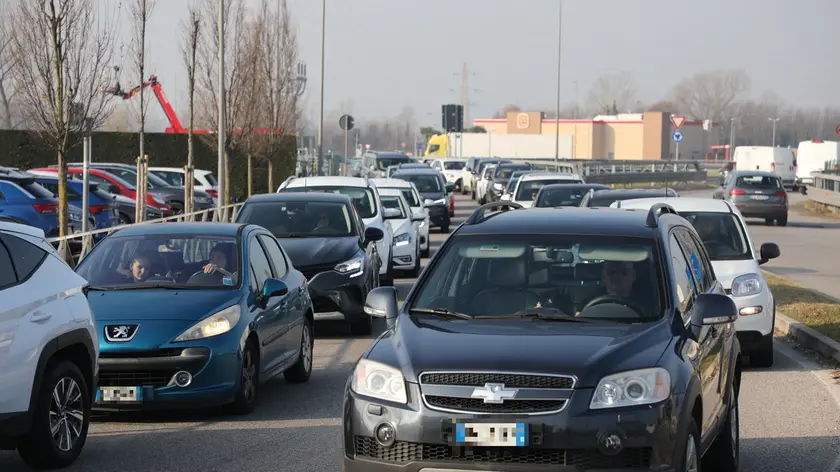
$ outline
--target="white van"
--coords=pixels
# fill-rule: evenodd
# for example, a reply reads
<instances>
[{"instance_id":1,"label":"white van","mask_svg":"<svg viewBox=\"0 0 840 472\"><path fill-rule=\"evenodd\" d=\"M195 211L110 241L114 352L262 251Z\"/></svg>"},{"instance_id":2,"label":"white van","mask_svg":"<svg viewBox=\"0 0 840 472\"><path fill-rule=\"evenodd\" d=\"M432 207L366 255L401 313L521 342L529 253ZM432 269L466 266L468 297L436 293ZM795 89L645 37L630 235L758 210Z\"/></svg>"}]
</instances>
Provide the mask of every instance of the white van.
<instances>
[{"instance_id":1,"label":"white van","mask_svg":"<svg viewBox=\"0 0 840 472\"><path fill-rule=\"evenodd\" d=\"M798 190L796 168L796 158L791 149L778 147L766 146L740 146L735 149L733 160L735 164L735 170L748 171L752 171L756 170L775 173L781 178L783 185L787 188L791 188L795 191Z\"/></svg>"},{"instance_id":2,"label":"white van","mask_svg":"<svg viewBox=\"0 0 840 472\"><path fill-rule=\"evenodd\" d=\"M827 164L830 166L836 164L840 155L840 142L834 141L813 140L800 142L798 148L796 177L803 194L807 185L813 185L814 180L812 173L824 170Z\"/></svg>"}]
</instances>

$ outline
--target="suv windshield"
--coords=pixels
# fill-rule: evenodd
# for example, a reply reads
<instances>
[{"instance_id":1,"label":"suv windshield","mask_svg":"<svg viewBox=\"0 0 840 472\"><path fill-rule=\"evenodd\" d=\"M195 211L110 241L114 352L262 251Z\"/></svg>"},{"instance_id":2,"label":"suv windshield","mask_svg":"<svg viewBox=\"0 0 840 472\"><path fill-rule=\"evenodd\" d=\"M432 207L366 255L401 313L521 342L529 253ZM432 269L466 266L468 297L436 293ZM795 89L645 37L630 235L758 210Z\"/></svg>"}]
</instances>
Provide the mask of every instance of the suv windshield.
<instances>
[{"instance_id":1,"label":"suv windshield","mask_svg":"<svg viewBox=\"0 0 840 472\"><path fill-rule=\"evenodd\" d=\"M417 189L419 193L441 193L442 189L440 181L437 176L429 174L395 174L394 178L404 180L413 183Z\"/></svg>"},{"instance_id":2,"label":"suv windshield","mask_svg":"<svg viewBox=\"0 0 840 472\"><path fill-rule=\"evenodd\" d=\"M750 260L754 258L744 230L737 217L730 213L698 212L679 212L682 217L692 223L703 242L712 261Z\"/></svg>"},{"instance_id":3,"label":"suv windshield","mask_svg":"<svg viewBox=\"0 0 840 472\"><path fill-rule=\"evenodd\" d=\"M529 170L529 167L524 165L518 165L516 166L509 166L497 167L495 171L493 176L494 180L503 179L510 179L513 173L517 171Z\"/></svg>"},{"instance_id":4,"label":"suv windshield","mask_svg":"<svg viewBox=\"0 0 840 472\"><path fill-rule=\"evenodd\" d=\"M83 259L75 271L94 287L121 290L150 288L223 289L239 286L240 264L238 258L239 252L235 238L194 235L138 235L109 237L101 241L88 256Z\"/></svg>"},{"instance_id":5,"label":"suv windshield","mask_svg":"<svg viewBox=\"0 0 840 472\"><path fill-rule=\"evenodd\" d=\"M584 235L482 235L462 236L446 246L445 252L435 261L432 272L417 290L410 309L445 310L475 316L508 316L532 312L539 309L566 315L628 323L647 322L659 319L663 316L660 268L653 239Z\"/></svg>"},{"instance_id":6,"label":"suv windshield","mask_svg":"<svg viewBox=\"0 0 840 472\"><path fill-rule=\"evenodd\" d=\"M560 184L566 183L569 184L573 184L582 183L582 182L566 178L564 179L556 179L536 180L520 181L514 201L531 201L535 200L537 194L541 188L547 185Z\"/></svg>"},{"instance_id":7,"label":"suv windshield","mask_svg":"<svg viewBox=\"0 0 840 472\"><path fill-rule=\"evenodd\" d=\"M446 170L461 170L465 168L466 166L466 162L456 161L444 161L443 163L445 171Z\"/></svg>"},{"instance_id":8,"label":"suv windshield","mask_svg":"<svg viewBox=\"0 0 840 472\"><path fill-rule=\"evenodd\" d=\"M253 224L264 227L278 238L301 237L347 237L356 235L356 231L352 222L349 209L345 204L332 202L274 201L270 202L251 202L244 205L236 219L237 223Z\"/></svg>"},{"instance_id":9,"label":"suv windshield","mask_svg":"<svg viewBox=\"0 0 840 472\"><path fill-rule=\"evenodd\" d=\"M307 192L332 193L347 195L356 209L360 217L364 219L374 218L378 213L374 195L371 189L360 187L326 186L311 187L294 187L281 189L280 192L294 193Z\"/></svg>"}]
</instances>

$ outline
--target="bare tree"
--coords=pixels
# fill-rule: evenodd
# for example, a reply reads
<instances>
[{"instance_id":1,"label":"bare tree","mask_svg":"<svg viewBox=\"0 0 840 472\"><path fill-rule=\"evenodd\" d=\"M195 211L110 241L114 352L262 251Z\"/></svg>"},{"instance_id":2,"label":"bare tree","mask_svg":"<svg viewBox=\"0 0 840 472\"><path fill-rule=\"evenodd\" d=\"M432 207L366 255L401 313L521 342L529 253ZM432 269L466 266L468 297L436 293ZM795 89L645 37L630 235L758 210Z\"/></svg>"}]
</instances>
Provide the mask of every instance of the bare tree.
<instances>
[{"instance_id":1,"label":"bare tree","mask_svg":"<svg viewBox=\"0 0 840 472\"><path fill-rule=\"evenodd\" d=\"M13 2L5 3L5 2L0 5L0 129L11 129L15 127L14 111L15 91L12 81L12 71L17 58L12 52L12 17Z\"/></svg>"},{"instance_id":2,"label":"bare tree","mask_svg":"<svg viewBox=\"0 0 840 472\"><path fill-rule=\"evenodd\" d=\"M69 148L76 145L83 133L99 126L107 116L107 96L101 92L101 86L107 82L113 49L112 19L100 14L107 6L91 0L45 0L40 2L18 1L13 15L12 54L25 60L15 61L13 69L14 86L19 93L31 127L40 134L45 144L49 145L57 155L59 191L59 220L60 236L68 235L68 211L65 179L67 172L66 154Z\"/></svg>"},{"instance_id":3,"label":"bare tree","mask_svg":"<svg viewBox=\"0 0 840 472\"><path fill-rule=\"evenodd\" d=\"M737 115L737 108L740 101L744 99L750 89L751 83L750 78L744 70L736 69L734 70L720 70L701 72L683 80L676 85L673 91L674 100L680 110L693 119L700 120L708 119L717 120L728 119Z\"/></svg>"},{"instance_id":4,"label":"bare tree","mask_svg":"<svg viewBox=\"0 0 840 472\"><path fill-rule=\"evenodd\" d=\"M588 93L586 105L589 110L598 114L608 114L628 112L634 111L639 105L635 80L630 72L620 72L618 73L602 75L595 80Z\"/></svg>"},{"instance_id":5,"label":"bare tree","mask_svg":"<svg viewBox=\"0 0 840 472\"><path fill-rule=\"evenodd\" d=\"M503 110L494 113L493 118L496 119L503 119L507 117L507 113L512 112L518 112L522 109L517 105L513 104L509 104L504 106Z\"/></svg>"},{"instance_id":6,"label":"bare tree","mask_svg":"<svg viewBox=\"0 0 840 472\"><path fill-rule=\"evenodd\" d=\"M670 100L661 100L652 104L648 107L647 111L653 112L676 113L679 111L678 105L674 102Z\"/></svg>"},{"instance_id":7,"label":"bare tree","mask_svg":"<svg viewBox=\"0 0 840 472\"><path fill-rule=\"evenodd\" d=\"M188 20L184 25L184 36L182 46L183 57L187 72L188 86L188 104L189 112L187 165L185 175L185 212L189 213L193 211L194 205L194 137L195 115L195 94L196 74L197 54L201 30L201 14L193 2L189 8Z\"/></svg>"},{"instance_id":8,"label":"bare tree","mask_svg":"<svg viewBox=\"0 0 840 472\"><path fill-rule=\"evenodd\" d=\"M126 104L121 106L119 105L114 106L109 114L109 118L101 123L101 129L105 131L116 132L135 132L137 127L136 122L137 118L132 108Z\"/></svg>"},{"instance_id":9,"label":"bare tree","mask_svg":"<svg viewBox=\"0 0 840 472\"><path fill-rule=\"evenodd\" d=\"M138 167L136 187L136 221L144 221L146 217L145 205L148 187L147 176L148 163L145 158L145 135L147 95L144 88L146 65L146 34L147 26L155 1L151 0L134 0L131 4L129 13L133 24L133 43L132 52L133 66L141 84L139 106L139 146Z\"/></svg>"}]
</instances>

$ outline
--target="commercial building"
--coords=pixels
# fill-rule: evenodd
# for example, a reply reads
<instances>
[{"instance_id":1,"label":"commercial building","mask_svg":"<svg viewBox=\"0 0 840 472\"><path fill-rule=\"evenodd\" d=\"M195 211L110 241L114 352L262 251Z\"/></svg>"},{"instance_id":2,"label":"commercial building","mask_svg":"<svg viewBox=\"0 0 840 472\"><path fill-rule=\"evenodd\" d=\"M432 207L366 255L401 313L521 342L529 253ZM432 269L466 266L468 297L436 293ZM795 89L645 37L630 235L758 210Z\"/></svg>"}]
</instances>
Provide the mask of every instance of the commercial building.
<instances>
[{"instance_id":1,"label":"commercial building","mask_svg":"<svg viewBox=\"0 0 840 472\"><path fill-rule=\"evenodd\" d=\"M680 130L682 137L677 158L677 146L673 139L675 129L670 120L670 114L661 112L647 112L635 114L601 115L589 120L544 119L542 112L509 112L504 119L475 119L473 125L482 127L490 134L555 135L559 126L559 136L571 138L572 145L570 158L579 159L650 160L691 159L705 159L709 154L710 146L719 145L718 123L685 121Z\"/></svg>"}]
</instances>

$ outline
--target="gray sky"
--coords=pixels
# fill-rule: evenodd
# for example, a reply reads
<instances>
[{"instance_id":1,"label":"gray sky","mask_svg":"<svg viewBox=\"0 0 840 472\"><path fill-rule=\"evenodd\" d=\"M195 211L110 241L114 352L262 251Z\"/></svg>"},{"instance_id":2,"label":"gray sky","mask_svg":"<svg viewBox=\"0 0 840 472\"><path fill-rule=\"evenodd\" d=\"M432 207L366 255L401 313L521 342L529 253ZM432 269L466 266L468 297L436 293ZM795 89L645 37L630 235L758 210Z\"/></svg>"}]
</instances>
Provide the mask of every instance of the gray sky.
<instances>
[{"instance_id":1,"label":"gray sky","mask_svg":"<svg viewBox=\"0 0 840 472\"><path fill-rule=\"evenodd\" d=\"M471 71L471 117L487 117L510 102L525 108L553 109L555 100L558 6L557 0L327 0L327 34L325 112L328 117L340 111L351 111L359 119L385 119L410 106L421 123L438 124L441 104L459 101L460 71L465 60ZM627 71L634 73L642 101L662 99L677 81L698 71L722 68L743 68L751 75L753 96L770 89L789 102L804 106L840 105L840 62L836 61L840 32L835 23L840 16L840 0L709 0L688 2L659 0L564 0L561 96L564 103L574 102L576 80L582 104L591 84L600 74ZM149 70L158 75L180 116L185 115L185 74L180 53L180 28L189 0L159 0L149 25ZM309 86L305 98L311 117L317 117L320 53L320 0L288 0L299 33L300 57L308 63ZM161 122L164 116L155 105L149 121ZM124 87L133 81L123 76Z\"/></svg>"}]
</instances>

